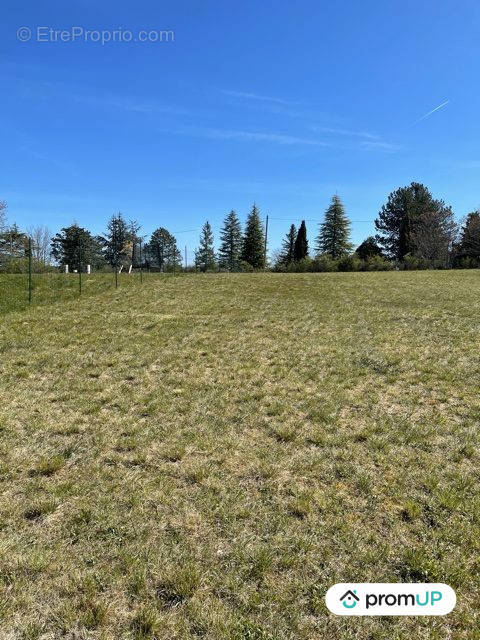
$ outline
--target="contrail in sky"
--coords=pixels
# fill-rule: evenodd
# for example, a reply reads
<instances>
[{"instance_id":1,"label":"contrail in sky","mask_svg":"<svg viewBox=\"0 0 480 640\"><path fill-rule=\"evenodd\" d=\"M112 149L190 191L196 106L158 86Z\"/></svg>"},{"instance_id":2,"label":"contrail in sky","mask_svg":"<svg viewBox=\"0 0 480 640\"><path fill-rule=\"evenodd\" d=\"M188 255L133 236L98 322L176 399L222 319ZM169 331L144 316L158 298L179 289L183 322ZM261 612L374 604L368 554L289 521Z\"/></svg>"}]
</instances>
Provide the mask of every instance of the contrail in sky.
<instances>
[{"instance_id":1,"label":"contrail in sky","mask_svg":"<svg viewBox=\"0 0 480 640\"><path fill-rule=\"evenodd\" d=\"M449 104L450 100L447 100L441 104L422 116L414 122L413 121L412 126L427 118L435 112L439 110Z\"/></svg>"}]
</instances>

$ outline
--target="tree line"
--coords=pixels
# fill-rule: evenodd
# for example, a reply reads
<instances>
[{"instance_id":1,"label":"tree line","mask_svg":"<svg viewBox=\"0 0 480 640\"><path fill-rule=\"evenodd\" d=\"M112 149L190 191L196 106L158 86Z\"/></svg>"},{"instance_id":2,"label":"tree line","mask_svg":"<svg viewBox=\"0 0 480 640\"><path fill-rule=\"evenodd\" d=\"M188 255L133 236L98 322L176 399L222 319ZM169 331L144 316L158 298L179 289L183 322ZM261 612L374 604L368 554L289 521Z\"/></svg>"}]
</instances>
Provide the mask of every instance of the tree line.
<instances>
[{"instance_id":1,"label":"tree line","mask_svg":"<svg viewBox=\"0 0 480 640\"><path fill-rule=\"evenodd\" d=\"M333 196L315 238L313 251L310 250L305 220L301 220L298 230L292 222L285 236L280 249L274 252L271 268L277 271L334 271L440 268L460 267L465 268L480 267L480 210L469 213L462 224L457 224L452 210L443 200L435 199L424 185L412 181L410 185L400 188L391 193L375 219L376 236L370 236L354 249L351 239L351 224L339 195ZM218 269L232 271L259 269L265 268L266 243L257 208L255 204L249 214L244 235L236 211L231 211L225 219L220 235L220 249L216 258L214 248L214 240L210 224L206 222L202 230L196 261L203 272Z\"/></svg>"},{"instance_id":2,"label":"tree line","mask_svg":"<svg viewBox=\"0 0 480 640\"><path fill-rule=\"evenodd\" d=\"M225 217L220 231L219 248L216 252L212 228L207 220L202 227L192 269L203 271L254 271L268 268L277 271L330 271L442 268L480 268L480 210L469 213L461 224L456 223L452 210L443 200L435 199L424 185L413 182L392 192L374 220L376 234L367 238L354 249L351 240L351 224L339 196L334 194L310 248L305 219L297 226L291 224L279 249L273 252L271 263L267 263L267 239L258 207L253 203L243 230L237 213L232 209ZM148 240L140 234L141 225L135 220L127 221L120 212L111 216L104 235L96 235L75 223L62 229L52 237L46 227L37 227L24 231L6 222L6 203L0 200L0 271L23 271L30 237L34 264L39 270L54 261L56 266L78 270L89 264L94 269L140 267L162 271L186 269L175 236L163 227L156 228Z\"/></svg>"}]
</instances>

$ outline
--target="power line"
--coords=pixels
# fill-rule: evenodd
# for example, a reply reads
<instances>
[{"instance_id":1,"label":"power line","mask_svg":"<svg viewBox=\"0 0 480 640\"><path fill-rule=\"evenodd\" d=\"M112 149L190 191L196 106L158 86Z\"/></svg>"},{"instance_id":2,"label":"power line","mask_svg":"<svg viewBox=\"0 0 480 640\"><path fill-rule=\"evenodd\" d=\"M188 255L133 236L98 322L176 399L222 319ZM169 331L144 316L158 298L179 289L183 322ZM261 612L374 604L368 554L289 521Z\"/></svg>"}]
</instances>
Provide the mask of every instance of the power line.
<instances>
[{"instance_id":1,"label":"power line","mask_svg":"<svg viewBox=\"0 0 480 640\"><path fill-rule=\"evenodd\" d=\"M273 220L291 222L292 218L283 218L271 217L268 219ZM354 223L358 222L365 223L372 223L375 221L373 220L350 220L350 222ZM308 219L302 218L307 222L316 222L320 223L324 222L324 219Z\"/></svg>"}]
</instances>

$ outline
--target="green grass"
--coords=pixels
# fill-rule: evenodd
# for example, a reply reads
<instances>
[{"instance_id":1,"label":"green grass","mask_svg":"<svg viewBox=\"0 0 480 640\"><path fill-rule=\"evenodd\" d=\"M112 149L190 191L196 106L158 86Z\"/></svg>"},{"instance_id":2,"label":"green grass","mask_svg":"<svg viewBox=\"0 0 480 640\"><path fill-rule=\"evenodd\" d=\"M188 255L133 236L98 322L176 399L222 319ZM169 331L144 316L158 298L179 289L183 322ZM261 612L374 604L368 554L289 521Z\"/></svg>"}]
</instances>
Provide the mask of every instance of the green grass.
<instances>
[{"instance_id":1,"label":"green grass","mask_svg":"<svg viewBox=\"0 0 480 640\"><path fill-rule=\"evenodd\" d=\"M479 639L480 500L479 461L479 356L480 272L473 271L312 274L194 275L182 278L160 278L82 298L4 315L0 327L0 636L33 640L42 638L135 639L295 640L338 639L364 640ZM350 581L365 582L419 581L446 582L457 592L457 608L445 618L341 618L327 612L323 595L331 584Z\"/></svg>"},{"instance_id":2,"label":"green grass","mask_svg":"<svg viewBox=\"0 0 480 640\"><path fill-rule=\"evenodd\" d=\"M79 298L79 276L73 273L67 274L56 272L32 274L32 306L50 304ZM28 274L0 274L0 314L26 309L30 306L29 297L29 283ZM97 273L90 275L82 274L82 296L103 293L109 291L115 287L115 277L113 273ZM131 287L135 288L140 285L140 274L136 272L131 274L123 273L118 275L118 285L124 288ZM173 276L153 273L143 273L144 283L150 278L165 278Z\"/></svg>"}]
</instances>

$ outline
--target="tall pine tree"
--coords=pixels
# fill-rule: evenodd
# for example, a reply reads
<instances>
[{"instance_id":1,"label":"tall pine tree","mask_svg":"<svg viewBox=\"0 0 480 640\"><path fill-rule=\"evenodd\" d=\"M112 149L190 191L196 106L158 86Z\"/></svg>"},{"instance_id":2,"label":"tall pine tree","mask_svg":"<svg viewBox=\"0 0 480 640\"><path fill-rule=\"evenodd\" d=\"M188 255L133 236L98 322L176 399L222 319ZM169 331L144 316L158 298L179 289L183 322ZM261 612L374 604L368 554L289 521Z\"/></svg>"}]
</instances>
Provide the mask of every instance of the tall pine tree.
<instances>
[{"instance_id":1,"label":"tall pine tree","mask_svg":"<svg viewBox=\"0 0 480 640\"><path fill-rule=\"evenodd\" d=\"M291 263L294 259L294 253L295 241L297 236L297 232L296 228L294 224L292 224L284 239L282 243L282 247L280 255L278 262L281 264L287 265Z\"/></svg>"},{"instance_id":2,"label":"tall pine tree","mask_svg":"<svg viewBox=\"0 0 480 640\"><path fill-rule=\"evenodd\" d=\"M295 240L294 249L294 260L297 262L302 260L306 258L308 254L308 244L306 226L303 219L299 228L298 233Z\"/></svg>"},{"instance_id":3,"label":"tall pine tree","mask_svg":"<svg viewBox=\"0 0 480 640\"><path fill-rule=\"evenodd\" d=\"M328 254L332 259L337 259L344 256L350 252L352 248L350 241L350 223L347 217L342 203L339 197L336 195L332 197L331 204L325 214L325 220L320 226L320 231L317 240L317 251L321 254Z\"/></svg>"},{"instance_id":4,"label":"tall pine tree","mask_svg":"<svg viewBox=\"0 0 480 640\"><path fill-rule=\"evenodd\" d=\"M254 269L263 269L265 266L265 239L263 230L261 225L259 211L255 203L248 216L243 240L243 244L241 256L241 260L249 264Z\"/></svg>"},{"instance_id":5,"label":"tall pine tree","mask_svg":"<svg viewBox=\"0 0 480 640\"><path fill-rule=\"evenodd\" d=\"M225 218L222 229L220 233L221 245L219 251L219 266L230 271L238 271L240 268L240 259L242 248L242 234L240 222L235 211L233 209Z\"/></svg>"},{"instance_id":6,"label":"tall pine tree","mask_svg":"<svg viewBox=\"0 0 480 640\"><path fill-rule=\"evenodd\" d=\"M128 244L129 233L127 223L120 212L111 217L107 227L107 232L105 240L105 259L110 265L116 269L126 265L129 261L130 251Z\"/></svg>"},{"instance_id":7,"label":"tall pine tree","mask_svg":"<svg viewBox=\"0 0 480 640\"><path fill-rule=\"evenodd\" d=\"M215 258L215 254L213 245L214 239L210 223L206 221L202 228L199 243L199 247L195 253L195 265L203 272L214 269L216 265Z\"/></svg>"},{"instance_id":8,"label":"tall pine tree","mask_svg":"<svg viewBox=\"0 0 480 640\"><path fill-rule=\"evenodd\" d=\"M480 262L480 211L476 211L468 214L461 231L459 250L460 257L465 258L470 258Z\"/></svg>"}]
</instances>

